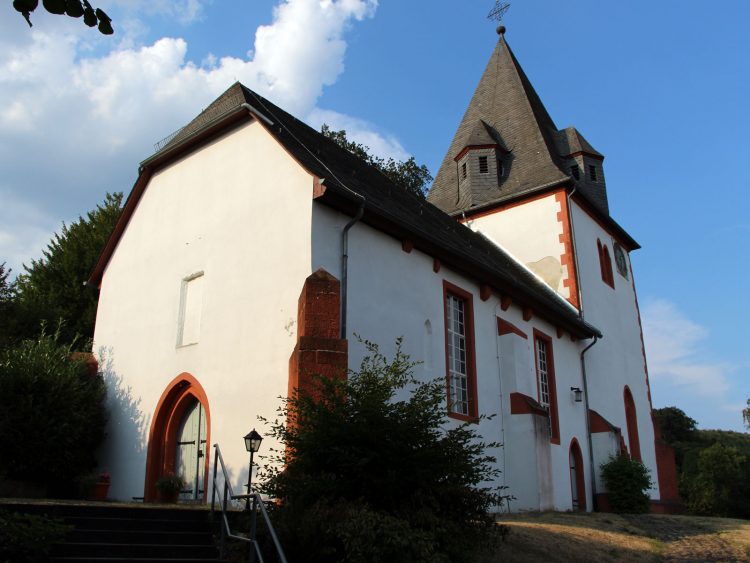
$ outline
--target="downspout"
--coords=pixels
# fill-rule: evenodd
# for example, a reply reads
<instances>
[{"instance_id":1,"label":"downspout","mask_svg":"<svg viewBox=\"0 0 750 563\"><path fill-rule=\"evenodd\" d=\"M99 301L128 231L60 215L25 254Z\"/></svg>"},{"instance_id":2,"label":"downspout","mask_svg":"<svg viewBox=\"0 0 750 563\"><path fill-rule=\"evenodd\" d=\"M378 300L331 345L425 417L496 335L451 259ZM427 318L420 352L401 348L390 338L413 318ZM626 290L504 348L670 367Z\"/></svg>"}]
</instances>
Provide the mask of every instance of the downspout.
<instances>
[{"instance_id":1,"label":"downspout","mask_svg":"<svg viewBox=\"0 0 750 563\"><path fill-rule=\"evenodd\" d=\"M596 492L596 484L593 449L593 443L590 425L588 385L587 378L585 359L584 357L587 351L595 345L599 339L595 334L593 342L581 351L580 356L581 369L585 400L584 404L585 410L585 420L588 448L590 469L589 473L590 477L592 497L592 509L593 511ZM568 214L571 233L571 249L573 256L576 270L577 282L576 286L577 288L579 307L579 317L584 322L584 314L581 270L580 270L576 244L574 222L571 203L573 196L577 190L577 185L574 184L573 190L567 195Z\"/></svg>"},{"instance_id":2,"label":"downspout","mask_svg":"<svg viewBox=\"0 0 750 563\"><path fill-rule=\"evenodd\" d=\"M588 386L587 383L586 366L584 356L587 351L597 343L599 337L595 335L593 342L581 351L580 356L585 401L584 405L585 409L585 418L587 438L589 454L590 470L590 476L592 496L592 510L596 493L596 483L594 463L592 436L590 426Z\"/></svg>"},{"instance_id":3,"label":"downspout","mask_svg":"<svg viewBox=\"0 0 750 563\"><path fill-rule=\"evenodd\" d=\"M341 286L341 309L340 338L346 340L347 330L347 298L348 276L348 235L349 231L363 216L366 200L363 196L352 191L361 199L357 212L353 218L344 226L342 233L342 263Z\"/></svg>"}]
</instances>

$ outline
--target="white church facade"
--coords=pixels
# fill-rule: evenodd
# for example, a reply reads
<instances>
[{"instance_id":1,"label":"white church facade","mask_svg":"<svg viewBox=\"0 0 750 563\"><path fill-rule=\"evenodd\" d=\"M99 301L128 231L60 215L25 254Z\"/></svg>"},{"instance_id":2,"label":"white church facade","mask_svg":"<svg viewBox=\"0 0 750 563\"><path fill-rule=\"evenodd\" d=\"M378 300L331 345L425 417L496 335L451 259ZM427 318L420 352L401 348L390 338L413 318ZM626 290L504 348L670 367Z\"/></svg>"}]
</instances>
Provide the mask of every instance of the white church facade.
<instances>
[{"instance_id":1,"label":"white church facade","mask_svg":"<svg viewBox=\"0 0 750 563\"><path fill-rule=\"evenodd\" d=\"M446 379L446 425L475 421L484 439L502 444L493 450L514 510L588 510L606 507L606 493L598 466L623 449L649 467L655 484L650 493L657 509L677 499L673 463L652 422L649 384L630 253L640 246L609 215L601 156L573 127L558 131L501 34L498 42L426 200L405 192L378 172L280 108L236 82L158 152L142 163L134 189L89 281L101 288L94 341L110 385L111 420L99 464L112 474L111 498L154 500L156 479L171 470L185 474L192 499L209 497L213 443L220 445L236 491L247 481L247 458L241 437L258 424L257 415L273 418L282 396L309 385L312 373L336 376L357 368L365 351L355 335L376 343L387 356L400 336L422 379Z\"/></svg>"}]
</instances>

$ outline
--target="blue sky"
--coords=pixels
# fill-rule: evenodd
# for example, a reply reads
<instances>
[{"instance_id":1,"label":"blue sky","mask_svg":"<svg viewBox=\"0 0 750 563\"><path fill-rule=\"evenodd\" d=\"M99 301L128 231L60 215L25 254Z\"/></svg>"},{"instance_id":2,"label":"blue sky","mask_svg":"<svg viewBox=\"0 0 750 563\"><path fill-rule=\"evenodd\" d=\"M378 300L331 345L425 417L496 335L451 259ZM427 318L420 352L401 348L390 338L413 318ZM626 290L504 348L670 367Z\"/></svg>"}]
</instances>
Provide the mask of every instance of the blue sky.
<instances>
[{"instance_id":1,"label":"blue sky","mask_svg":"<svg viewBox=\"0 0 750 563\"><path fill-rule=\"evenodd\" d=\"M0 247L0 258L19 272L22 263L38 257L52 233L101 201L106 191L130 191L139 163L153 151L153 144L187 122L236 79L244 82L311 124L331 123L386 156L413 156L435 173L496 41L495 24L485 19L493 0L459 2L416 0L103 0L96 3L113 17L116 35L104 37L75 21L37 11L32 31L6 2L0 15ZM516 0L505 18L506 38L559 128L574 124L606 158L604 163L612 216L644 246L632 255L645 329L654 406L679 405L703 427L742 430L740 409L750 394L750 364L744 332L750 309L748 296L750 229L750 180L747 101L750 97L750 2L727 0L716 6L694 1L631 2Z\"/></svg>"}]
</instances>

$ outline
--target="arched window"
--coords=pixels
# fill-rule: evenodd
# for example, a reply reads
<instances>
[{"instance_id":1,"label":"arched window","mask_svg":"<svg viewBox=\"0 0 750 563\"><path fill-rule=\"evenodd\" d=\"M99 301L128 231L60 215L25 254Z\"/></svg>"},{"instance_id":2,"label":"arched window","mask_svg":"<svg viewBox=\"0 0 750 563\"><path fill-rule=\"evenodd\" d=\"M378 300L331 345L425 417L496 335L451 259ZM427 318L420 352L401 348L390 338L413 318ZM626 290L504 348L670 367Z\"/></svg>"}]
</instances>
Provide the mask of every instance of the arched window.
<instances>
[{"instance_id":1,"label":"arched window","mask_svg":"<svg viewBox=\"0 0 750 563\"><path fill-rule=\"evenodd\" d=\"M636 409L632 394L628 386L625 386L624 391L624 400L626 421L631 458L636 460L641 461L641 455L639 441L637 420Z\"/></svg>"},{"instance_id":2,"label":"arched window","mask_svg":"<svg viewBox=\"0 0 750 563\"><path fill-rule=\"evenodd\" d=\"M608 247L597 238L597 244L600 266L601 277L604 282L611 287L614 288L614 280L612 262Z\"/></svg>"}]
</instances>

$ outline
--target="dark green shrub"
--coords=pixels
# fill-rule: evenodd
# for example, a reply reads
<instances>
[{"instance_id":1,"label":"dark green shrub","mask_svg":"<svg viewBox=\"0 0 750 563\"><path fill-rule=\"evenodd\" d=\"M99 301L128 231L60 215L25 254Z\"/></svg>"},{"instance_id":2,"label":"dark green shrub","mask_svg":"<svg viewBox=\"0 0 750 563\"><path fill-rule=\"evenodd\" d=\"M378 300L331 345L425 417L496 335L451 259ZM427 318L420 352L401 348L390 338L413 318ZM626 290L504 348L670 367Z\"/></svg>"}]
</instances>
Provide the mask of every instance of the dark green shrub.
<instances>
[{"instance_id":1,"label":"dark green shrub","mask_svg":"<svg viewBox=\"0 0 750 563\"><path fill-rule=\"evenodd\" d=\"M650 498L647 492L653 485L649 471L644 464L637 460L632 459L625 454L620 454L601 466L603 480L607 489L611 508L615 513L648 513L650 508Z\"/></svg>"},{"instance_id":2,"label":"dark green shrub","mask_svg":"<svg viewBox=\"0 0 750 563\"><path fill-rule=\"evenodd\" d=\"M0 352L0 462L0 474L12 480L33 482L45 485L52 495L67 495L76 493L75 478L91 470L95 464L94 453L103 438L106 419L104 406L105 386L100 374L91 374L83 359L73 359L72 346L58 344L58 333L50 335L43 332L37 340L28 340Z\"/></svg>"},{"instance_id":3,"label":"dark green shrub","mask_svg":"<svg viewBox=\"0 0 750 563\"><path fill-rule=\"evenodd\" d=\"M310 562L418 562L474 562L503 535L490 511L503 502L497 491L482 487L482 483L495 479L494 458L486 454L484 449L498 445L481 443L474 424L446 424L445 380L423 383L412 377L413 365L397 346L395 358L389 362L373 344L365 342L369 352L358 371L349 374L348 380L318 379L317 398L296 394L280 408L282 418L271 425L273 435L286 446L289 457L278 451L278 468L286 464L284 471L271 471L264 483L264 491L282 502L273 511L273 519L289 559ZM297 424L287 424L290 412Z\"/></svg>"},{"instance_id":4,"label":"dark green shrub","mask_svg":"<svg viewBox=\"0 0 750 563\"><path fill-rule=\"evenodd\" d=\"M0 561L19 563L47 561L53 544L62 541L66 535L72 528L62 523L62 521L44 516L40 516L0 511Z\"/></svg>"}]
</instances>

